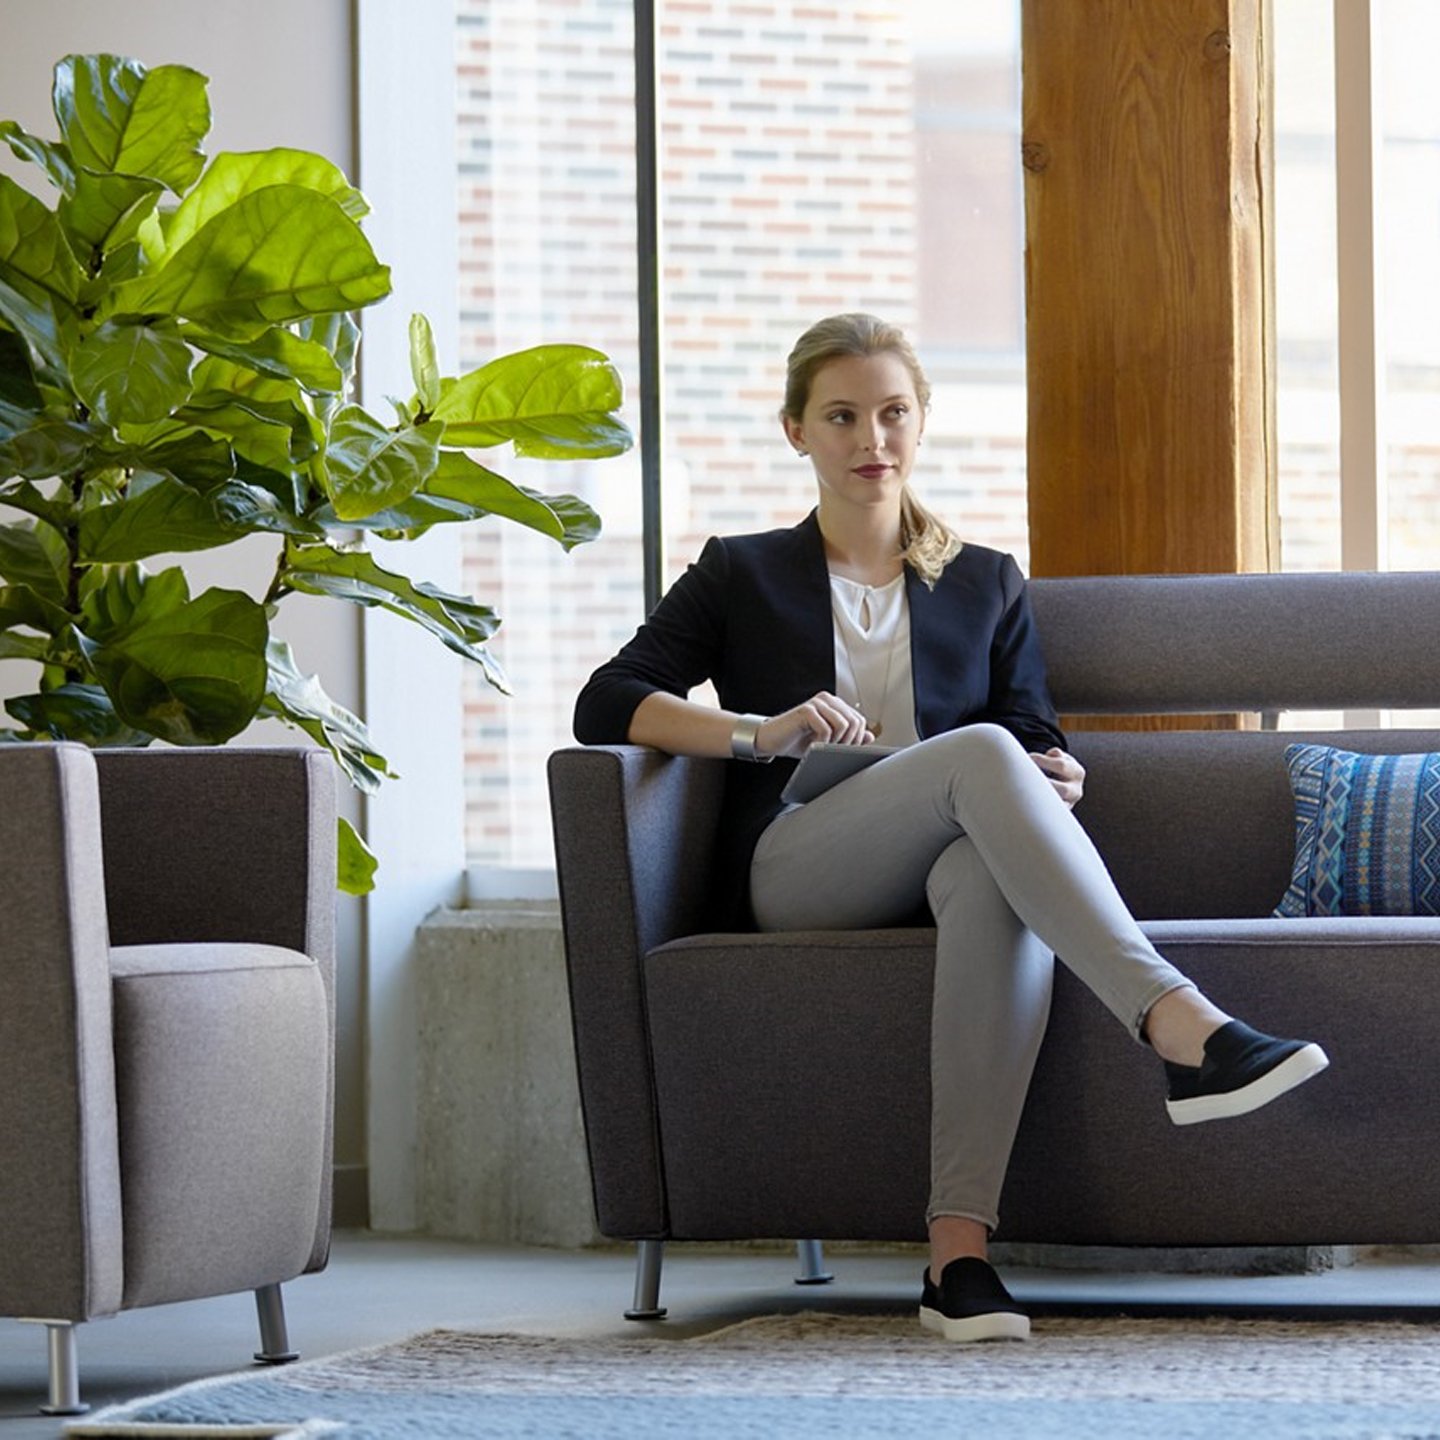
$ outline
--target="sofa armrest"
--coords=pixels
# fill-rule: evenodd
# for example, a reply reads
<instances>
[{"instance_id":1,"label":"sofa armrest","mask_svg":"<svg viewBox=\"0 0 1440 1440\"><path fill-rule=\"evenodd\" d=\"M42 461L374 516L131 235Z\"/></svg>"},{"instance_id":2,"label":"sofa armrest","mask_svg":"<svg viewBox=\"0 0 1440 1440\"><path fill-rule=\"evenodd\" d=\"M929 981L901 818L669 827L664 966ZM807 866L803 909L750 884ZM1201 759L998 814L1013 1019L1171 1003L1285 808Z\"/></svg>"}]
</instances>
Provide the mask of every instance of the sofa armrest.
<instances>
[{"instance_id":1,"label":"sofa armrest","mask_svg":"<svg viewBox=\"0 0 1440 1440\"><path fill-rule=\"evenodd\" d=\"M119 1310L123 1283L122 1231L108 943L102 876L99 798L93 757L81 745L0 745L0 856L4 856L3 920L0 924L0 1095L5 1098L0 1138L0 1315L80 1320Z\"/></svg>"},{"instance_id":2,"label":"sofa armrest","mask_svg":"<svg viewBox=\"0 0 1440 1440\"><path fill-rule=\"evenodd\" d=\"M724 762L672 757L635 745L567 748L550 756L549 777L577 1061L599 1228L613 1238L662 1237L666 1221L642 971L643 956L651 948L697 929L708 900L714 832L723 790Z\"/></svg>"}]
</instances>

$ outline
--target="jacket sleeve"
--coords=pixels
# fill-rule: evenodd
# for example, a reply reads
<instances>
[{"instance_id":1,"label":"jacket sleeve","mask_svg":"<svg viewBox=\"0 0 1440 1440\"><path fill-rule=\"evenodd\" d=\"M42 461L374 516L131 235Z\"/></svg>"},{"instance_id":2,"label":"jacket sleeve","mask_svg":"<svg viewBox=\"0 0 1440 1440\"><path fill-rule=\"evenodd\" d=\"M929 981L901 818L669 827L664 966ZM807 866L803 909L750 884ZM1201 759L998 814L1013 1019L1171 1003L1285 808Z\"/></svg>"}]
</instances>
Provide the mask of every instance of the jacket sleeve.
<instances>
[{"instance_id":1,"label":"jacket sleeve","mask_svg":"<svg viewBox=\"0 0 1440 1440\"><path fill-rule=\"evenodd\" d=\"M991 643L989 700L984 715L973 717L1000 724L1021 740L1029 751L1042 752L1052 746L1066 749L1067 741L1050 698L1042 654L1031 611L1025 581L1013 557L1005 555L1000 576L1005 605Z\"/></svg>"},{"instance_id":2,"label":"jacket sleeve","mask_svg":"<svg viewBox=\"0 0 1440 1440\"><path fill-rule=\"evenodd\" d=\"M723 540L711 538L698 558L669 590L631 640L616 655L595 671L577 697L573 723L575 737L582 744L625 744L634 710L650 694L659 690L683 698L695 686L718 675L724 650L729 559Z\"/></svg>"}]
</instances>

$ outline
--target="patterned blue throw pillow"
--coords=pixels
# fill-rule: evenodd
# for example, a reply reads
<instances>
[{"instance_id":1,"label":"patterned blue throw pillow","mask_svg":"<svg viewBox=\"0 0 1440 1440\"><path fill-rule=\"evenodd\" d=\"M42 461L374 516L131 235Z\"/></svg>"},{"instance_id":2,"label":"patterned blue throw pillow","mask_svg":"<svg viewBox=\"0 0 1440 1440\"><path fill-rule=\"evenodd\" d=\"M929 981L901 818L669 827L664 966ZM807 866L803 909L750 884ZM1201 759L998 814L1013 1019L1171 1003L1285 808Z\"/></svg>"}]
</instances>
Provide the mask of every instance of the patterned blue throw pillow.
<instances>
[{"instance_id":1,"label":"patterned blue throw pillow","mask_svg":"<svg viewBox=\"0 0 1440 1440\"><path fill-rule=\"evenodd\" d=\"M1285 751L1296 811L1296 853L1291 883L1274 914L1279 917L1358 915L1440 915L1440 753L1384 755L1360 754L1317 744L1292 744Z\"/></svg>"}]
</instances>

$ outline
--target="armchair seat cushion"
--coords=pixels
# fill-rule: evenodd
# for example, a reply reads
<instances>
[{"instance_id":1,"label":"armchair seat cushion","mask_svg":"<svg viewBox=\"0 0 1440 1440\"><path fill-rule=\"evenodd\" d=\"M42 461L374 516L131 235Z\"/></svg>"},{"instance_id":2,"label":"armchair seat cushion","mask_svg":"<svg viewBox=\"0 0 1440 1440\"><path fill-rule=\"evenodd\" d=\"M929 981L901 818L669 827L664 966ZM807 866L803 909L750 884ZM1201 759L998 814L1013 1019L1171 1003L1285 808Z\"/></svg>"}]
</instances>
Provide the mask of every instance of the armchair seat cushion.
<instances>
[{"instance_id":1,"label":"armchair seat cushion","mask_svg":"<svg viewBox=\"0 0 1440 1440\"><path fill-rule=\"evenodd\" d=\"M124 1308L255 1287L257 1272L277 1283L306 1269L320 1212L328 1102L327 1000L321 970L307 955L281 947L251 942L122 946L111 949L115 1066L126 1220L124 1236Z\"/></svg>"}]
</instances>

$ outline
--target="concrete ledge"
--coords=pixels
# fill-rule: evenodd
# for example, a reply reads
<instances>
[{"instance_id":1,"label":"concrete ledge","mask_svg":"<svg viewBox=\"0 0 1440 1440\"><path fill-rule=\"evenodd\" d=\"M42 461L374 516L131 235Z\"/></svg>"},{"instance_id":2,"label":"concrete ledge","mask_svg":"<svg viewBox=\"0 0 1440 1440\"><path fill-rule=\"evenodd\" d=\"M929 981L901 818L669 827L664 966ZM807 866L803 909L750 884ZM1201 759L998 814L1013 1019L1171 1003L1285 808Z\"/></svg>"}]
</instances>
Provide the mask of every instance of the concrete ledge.
<instances>
[{"instance_id":1,"label":"concrete ledge","mask_svg":"<svg viewBox=\"0 0 1440 1440\"><path fill-rule=\"evenodd\" d=\"M558 903L539 901L493 901L465 910L437 910L418 930L416 948L419 1040L417 1210L424 1231L446 1238L567 1247L603 1243L596 1230L580 1108Z\"/></svg>"}]
</instances>

